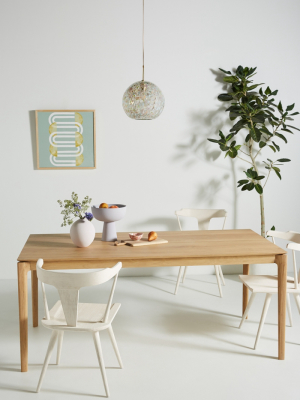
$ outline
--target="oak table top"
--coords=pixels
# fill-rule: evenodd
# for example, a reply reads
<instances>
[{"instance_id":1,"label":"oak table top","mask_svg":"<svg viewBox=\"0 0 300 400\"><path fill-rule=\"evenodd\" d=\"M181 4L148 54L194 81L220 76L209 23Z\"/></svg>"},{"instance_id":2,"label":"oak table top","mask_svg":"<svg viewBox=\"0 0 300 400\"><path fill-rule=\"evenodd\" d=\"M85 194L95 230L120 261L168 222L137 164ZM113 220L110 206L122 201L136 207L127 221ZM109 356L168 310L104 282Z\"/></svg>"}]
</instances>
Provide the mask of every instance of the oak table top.
<instances>
[{"instance_id":1,"label":"oak table top","mask_svg":"<svg viewBox=\"0 0 300 400\"><path fill-rule=\"evenodd\" d=\"M267 240L251 230L247 229L235 230L183 231L174 231L158 232L159 237L166 239L169 243L150 246L133 247L127 246L114 246L114 242L101 242L101 233L97 233L94 241L88 248L78 248L72 242L69 234L31 234L17 260L30 262L32 271L35 267L36 261L41 257L45 262L44 268L61 268L64 264L68 269L68 262L72 262L72 268L83 268L108 267L119 261L123 262L123 267L171 266L180 265L184 259L184 265L201 265L214 264L214 259L218 260L217 264L225 264L264 263L271 263L275 261L275 255L286 254L286 251ZM128 232L118 233L118 240L128 239ZM84 265L86 260L88 264Z\"/></svg>"}]
</instances>

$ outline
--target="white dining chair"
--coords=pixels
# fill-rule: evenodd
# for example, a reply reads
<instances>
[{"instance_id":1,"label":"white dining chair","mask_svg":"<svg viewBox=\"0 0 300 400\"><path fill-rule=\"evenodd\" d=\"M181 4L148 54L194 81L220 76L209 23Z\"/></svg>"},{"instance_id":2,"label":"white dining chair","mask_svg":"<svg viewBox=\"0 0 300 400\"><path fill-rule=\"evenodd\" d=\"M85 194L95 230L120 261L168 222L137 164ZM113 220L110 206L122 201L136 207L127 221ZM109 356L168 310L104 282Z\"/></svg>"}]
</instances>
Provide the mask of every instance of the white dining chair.
<instances>
[{"instance_id":1,"label":"white dining chair","mask_svg":"<svg viewBox=\"0 0 300 400\"><path fill-rule=\"evenodd\" d=\"M122 267L122 262L117 263L114 267L90 272L69 272L46 270L42 268L43 264L43 260L39 259L36 266L38 279L41 281L45 312L45 316L41 321L44 327L52 330L50 341L36 391L39 392L56 342L58 341L56 364L59 364L62 346L64 331L86 331L92 334L102 377L107 398L109 395L109 390L101 346L99 332L103 330L107 329L118 361L121 369L123 367L113 330L111 325L121 305L120 303L116 303L112 304L113 297L119 272ZM79 303L79 288L93 286L102 284L108 281L114 278L107 304L99 304ZM44 284L48 284L57 288L60 299L49 311L45 288Z\"/></svg>"},{"instance_id":2,"label":"white dining chair","mask_svg":"<svg viewBox=\"0 0 300 400\"><path fill-rule=\"evenodd\" d=\"M198 230L208 230L210 222L213 218L223 218L222 230L224 229L227 217L227 211L222 209L183 209L175 211L180 229L182 232L182 228L179 217L189 217L196 218L198 222ZM225 284L224 275L223 277L222 269L220 265L215 265L214 267L218 286L220 295L222 297L221 279L224 286ZM187 266L180 266L177 281L174 294L176 295L178 290L181 278L182 278L182 283L184 282L187 270Z\"/></svg>"},{"instance_id":3,"label":"white dining chair","mask_svg":"<svg viewBox=\"0 0 300 400\"><path fill-rule=\"evenodd\" d=\"M241 320L239 328L241 328L247 317L252 304L257 293L265 293L266 295L263 309L255 342L254 349L257 348L269 306L271 301L272 295L278 293L278 277L269 275L240 275L239 277L245 286L252 292L247 306ZM287 309L290 325L292 327L292 315L291 311L290 298L289 294L293 294L296 302L299 313L300 313L300 284L297 271L295 250L300 252L300 233L289 231L290 232L268 231L267 235L272 237L273 243L275 243L275 238L280 238L292 242L287 245L288 249L292 250L293 256L293 261L294 277L287 277Z\"/></svg>"}]
</instances>

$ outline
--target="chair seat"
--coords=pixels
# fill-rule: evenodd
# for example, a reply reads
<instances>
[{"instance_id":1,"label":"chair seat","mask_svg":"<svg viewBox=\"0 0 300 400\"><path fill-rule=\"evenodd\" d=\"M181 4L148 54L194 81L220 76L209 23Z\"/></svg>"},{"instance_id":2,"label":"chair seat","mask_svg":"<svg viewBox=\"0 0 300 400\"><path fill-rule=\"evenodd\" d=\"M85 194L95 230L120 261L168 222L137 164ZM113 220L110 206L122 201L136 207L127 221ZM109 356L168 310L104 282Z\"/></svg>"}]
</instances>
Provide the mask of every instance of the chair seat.
<instances>
[{"instance_id":1,"label":"chair seat","mask_svg":"<svg viewBox=\"0 0 300 400\"><path fill-rule=\"evenodd\" d=\"M242 282L246 286L254 293L278 293L278 276L262 275L240 275L239 277ZM291 293L300 293L300 286L296 290L294 284L294 278L287 276L287 292Z\"/></svg>"},{"instance_id":2,"label":"chair seat","mask_svg":"<svg viewBox=\"0 0 300 400\"><path fill-rule=\"evenodd\" d=\"M103 321L104 315L106 308L107 304L87 303L78 303L78 313L77 326L75 327L67 326L64 313L62 306L61 301L57 301L56 303L49 312L50 316L50 320L42 319L42 323L46 328L55 329L67 330L88 331L99 331L105 329L110 325L117 313L121 305L120 303L113 304L110 310L108 321L106 323L100 322Z\"/></svg>"}]
</instances>

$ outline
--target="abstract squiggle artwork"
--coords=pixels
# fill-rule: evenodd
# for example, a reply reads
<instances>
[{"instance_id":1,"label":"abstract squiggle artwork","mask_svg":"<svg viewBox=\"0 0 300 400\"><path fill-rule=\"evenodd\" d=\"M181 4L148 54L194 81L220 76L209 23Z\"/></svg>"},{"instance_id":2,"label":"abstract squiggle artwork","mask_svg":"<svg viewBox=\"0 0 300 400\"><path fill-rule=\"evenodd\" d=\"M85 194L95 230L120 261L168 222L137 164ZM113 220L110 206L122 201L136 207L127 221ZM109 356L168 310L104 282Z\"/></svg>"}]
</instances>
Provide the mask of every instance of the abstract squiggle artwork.
<instances>
[{"instance_id":1,"label":"abstract squiggle artwork","mask_svg":"<svg viewBox=\"0 0 300 400\"><path fill-rule=\"evenodd\" d=\"M95 143L95 115L94 110L37 110L36 115L37 155L37 165L38 169L73 169L96 168L96 163L95 152L96 148Z\"/></svg>"}]
</instances>

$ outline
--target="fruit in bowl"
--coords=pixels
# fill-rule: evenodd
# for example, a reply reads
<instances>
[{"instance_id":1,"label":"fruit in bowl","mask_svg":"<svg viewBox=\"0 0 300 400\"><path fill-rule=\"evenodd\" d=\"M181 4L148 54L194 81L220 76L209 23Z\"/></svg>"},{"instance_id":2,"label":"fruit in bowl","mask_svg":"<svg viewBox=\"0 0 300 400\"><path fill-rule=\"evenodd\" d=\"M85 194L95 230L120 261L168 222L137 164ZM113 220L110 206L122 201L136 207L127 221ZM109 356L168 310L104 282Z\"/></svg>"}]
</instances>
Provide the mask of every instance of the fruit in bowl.
<instances>
[{"instance_id":1,"label":"fruit in bowl","mask_svg":"<svg viewBox=\"0 0 300 400\"><path fill-rule=\"evenodd\" d=\"M101 203L99 207L100 208L109 208L108 204L106 203Z\"/></svg>"},{"instance_id":2,"label":"fruit in bowl","mask_svg":"<svg viewBox=\"0 0 300 400\"><path fill-rule=\"evenodd\" d=\"M139 240L143 237L143 233L139 232L137 233L129 233L130 240L131 239L135 241L138 241Z\"/></svg>"},{"instance_id":3,"label":"fruit in bowl","mask_svg":"<svg viewBox=\"0 0 300 400\"><path fill-rule=\"evenodd\" d=\"M109 207L110 209L115 208L120 208L116 205L112 205Z\"/></svg>"}]
</instances>

